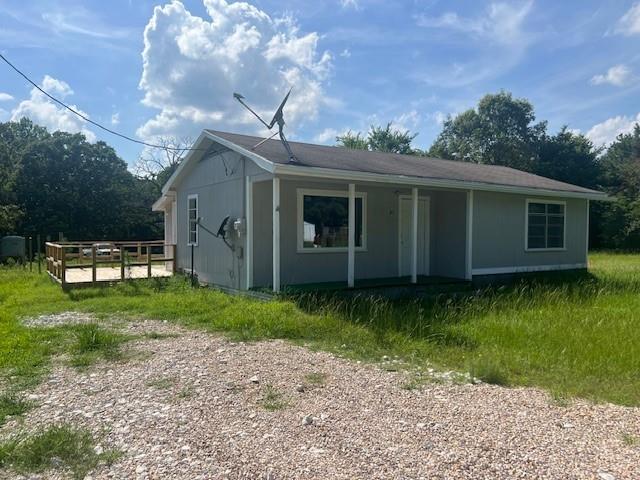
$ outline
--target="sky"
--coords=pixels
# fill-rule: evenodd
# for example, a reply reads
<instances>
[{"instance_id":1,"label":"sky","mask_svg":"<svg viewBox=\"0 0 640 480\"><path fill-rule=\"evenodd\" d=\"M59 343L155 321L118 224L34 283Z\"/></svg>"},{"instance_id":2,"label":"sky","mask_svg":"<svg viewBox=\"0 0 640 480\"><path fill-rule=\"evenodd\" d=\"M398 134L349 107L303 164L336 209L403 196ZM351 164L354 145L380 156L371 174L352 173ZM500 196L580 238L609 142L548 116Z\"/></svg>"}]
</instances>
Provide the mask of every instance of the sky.
<instances>
[{"instance_id":1,"label":"sky","mask_svg":"<svg viewBox=\"0 0 640 480\"><path fill-rule=\"evenodd\" d=\"M266 130L232 98L239 91L260 114L269 119L290 87L294 88L285 109L286 132L289 139L334 145L336 136L349 130L366 132L370 126L392 122L396 128L418 133L413 145L427 149L439 133L446 117L474 107L483 95L504 90L533 103L538 120L547 120L552 134L565 125L588 136L597 145L606 145L640 121L640 1L564 2L553 0L476 1L296 0L253 0L249 3L220 0L190 0L163 2L148 0L0 0L0 52L49 93L73 106L95 121L124 134L152 142L161 137L194 138L205 128L266 136ZM53 131L83 132L90 141L105 140L132 166L143 147L111 135L87 123L48 100L4 64L0 63L0 121L16 120L25 116Z\"/></svg>"}]
</instances>

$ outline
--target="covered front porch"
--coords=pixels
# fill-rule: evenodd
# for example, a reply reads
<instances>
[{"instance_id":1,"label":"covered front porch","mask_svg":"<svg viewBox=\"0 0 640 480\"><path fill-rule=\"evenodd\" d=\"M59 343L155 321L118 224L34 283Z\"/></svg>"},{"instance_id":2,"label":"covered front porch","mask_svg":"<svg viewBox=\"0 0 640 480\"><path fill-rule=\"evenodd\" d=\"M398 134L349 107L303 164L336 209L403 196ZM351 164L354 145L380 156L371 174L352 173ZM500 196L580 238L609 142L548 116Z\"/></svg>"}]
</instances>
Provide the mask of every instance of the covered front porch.
<instances>
[{"instance_id":1,"label":"covered front porch","mask_svg":"<svg viewBox=\"0 0 640 480\"><path fill-rule=\"evenodd\" d=\"M396 185L338 180L315 181L306 177L279 176L255 178L247 177L247 201L246 288L269 288L275 292L356 289L444 284L471 280L473 191L422 187L403 184Z\"/></svg>"}]
</instances>

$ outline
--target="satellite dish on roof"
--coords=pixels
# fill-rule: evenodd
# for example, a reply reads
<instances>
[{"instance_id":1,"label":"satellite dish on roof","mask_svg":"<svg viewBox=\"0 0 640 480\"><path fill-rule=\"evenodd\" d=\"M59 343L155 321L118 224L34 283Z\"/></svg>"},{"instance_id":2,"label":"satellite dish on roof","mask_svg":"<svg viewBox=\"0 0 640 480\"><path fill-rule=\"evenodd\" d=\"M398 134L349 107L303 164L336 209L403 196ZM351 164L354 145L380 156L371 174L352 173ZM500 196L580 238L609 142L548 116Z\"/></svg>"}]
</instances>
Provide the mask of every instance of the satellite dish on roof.
<instances>
[{"instance_id":1,"label":"satellite dish on roof","mask_svg":"<svg viewBox=\"0 0 640 480\"><path fill-rule=\"evenodd\" d=\"M290 95L292 89L290 89L283 99L275 113L270 123L265 122L255 111L244 102L245 97L239 93L233 93L233 97L256 117L266 128L270 130L277 124L278 126L278 134L283 145L289 157L289 160L292 164L298 160L293 153L283 131L285 125L284 116L284 107ZM273 134L270 138L276 135ZM260 142L259 145L264 142Z\"/></svg>"}]
</instances>

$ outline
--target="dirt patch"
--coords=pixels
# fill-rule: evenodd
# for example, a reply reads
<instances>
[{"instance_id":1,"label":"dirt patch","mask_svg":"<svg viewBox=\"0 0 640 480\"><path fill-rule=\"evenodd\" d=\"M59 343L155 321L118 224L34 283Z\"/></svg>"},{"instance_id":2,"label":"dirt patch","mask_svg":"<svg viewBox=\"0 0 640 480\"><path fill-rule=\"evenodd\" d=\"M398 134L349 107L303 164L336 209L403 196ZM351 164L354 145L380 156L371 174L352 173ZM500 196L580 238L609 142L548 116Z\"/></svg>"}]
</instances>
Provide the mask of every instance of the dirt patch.
<instances>
[{"instance_id":1,"label":"dirt patch","mask_svg":"<svg viewBox=\"0 0 640 480\"><path fill-rule=\"evenodd\" d=\"M624 440L625 436L640 437L640 409L575 401L564 407L553 403L545 392L534 389L511 389L481 384L428 384L407 390L407 374L340 359L323 352L315 352L280 341L235 344L223 338L157 321L126 323L125 330L142 334L156 332L180 336L159 335L130 343L130 347L148 353L140 359L117 365L105 363L84 372L57 366L49 378L28 397L41 405L25 416L25 424L31 427L66 422L89 428L101 439L102 447L122 450L125 454L116 464L92 472L93 479L122 478L309 478L400 478L404 479L423 478L576 478L631 479L640 477L640 447ZM14 426L7 424L0 433L6 436Z\"/></svg>"}]
</instances>

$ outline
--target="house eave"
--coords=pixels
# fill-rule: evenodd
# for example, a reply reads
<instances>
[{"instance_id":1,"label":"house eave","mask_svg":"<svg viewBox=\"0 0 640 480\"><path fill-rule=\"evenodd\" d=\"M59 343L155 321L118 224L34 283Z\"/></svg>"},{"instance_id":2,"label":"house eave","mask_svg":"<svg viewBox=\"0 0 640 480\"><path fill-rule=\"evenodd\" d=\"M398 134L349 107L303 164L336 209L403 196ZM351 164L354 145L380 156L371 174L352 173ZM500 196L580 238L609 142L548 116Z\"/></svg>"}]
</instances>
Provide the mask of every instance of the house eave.
<instances>
[{"instance_id":1,"label":"house eave","mask_svg":"<svg viewBox=\"0 0 640 480\"><path fill-rule=\"evenodd\" d=\"M242 147L204 129L193 146L199 146L203 139L207 138L236 152L252 160L257 166L274 175L283 175L335 180L381 183L400 185L444 188L460 190L470 190L556 197L585 199L599 201L611 201L615 200L604 193L545 189L479 182L385 174L304 166L292 164L281 164L273 162L255 152ZM192 150L163 187L163 197L169 193L172 186L182 173L193 154ZM161 202L162 198L154 203L154 207Z\"/></svg>"},{"instance_id":2,"label":"house eave","mask_svg":"<svg viewBox=\"0 0 640 480\"><path fill-rule=\"evenodd\" d=\"M340 180L394 184L397 185L418 186L464 190L484 191L569 198L576 198L603 201L610 201L614 200L604 193L595 193L522 187L481 182L458 181L454 180L371 173L365 172L348 171L315 167L275 164L273 173L277 175L283 175L309 177Z\"/></svg>"},{"instance_id":3,"label":"house eave","mask_svg":"<svg viewBox=\"0 0 640 480\"><path fill-rule=\"evenodd\" d=\"M171 190L164 194L157 200L153 203L152 207L152 211L157 212L165 211L168 205L176 199L176 192Z\"/></svg>"}]
</instances>

